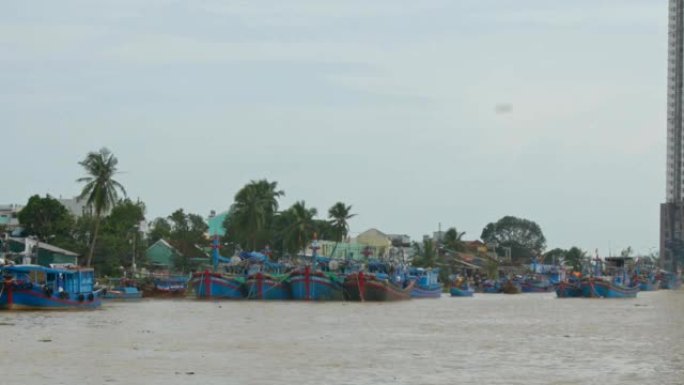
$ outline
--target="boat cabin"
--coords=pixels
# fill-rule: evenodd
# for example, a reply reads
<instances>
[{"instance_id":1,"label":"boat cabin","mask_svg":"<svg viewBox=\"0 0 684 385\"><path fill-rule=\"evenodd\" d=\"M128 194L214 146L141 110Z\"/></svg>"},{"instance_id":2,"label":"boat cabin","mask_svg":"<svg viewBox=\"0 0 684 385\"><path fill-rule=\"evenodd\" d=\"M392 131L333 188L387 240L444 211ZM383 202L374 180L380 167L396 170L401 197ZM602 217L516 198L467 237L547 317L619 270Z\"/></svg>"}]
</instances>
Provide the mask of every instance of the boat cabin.
<instances>
[{"instance_id":1,"label":"boat cabin","mask_svg":"<svg viewBox=\"0 0 684 385\"><path fill-rule=\"evenodd\" d=\"M61 292L65 292L73 294L88 293L93 292L94 282L94 270L86 268L49 268L37 265L17 265L13 266L7 266L2 268L2 274L5 279L12 279L20 283L36 285L49 289L56 293Z\"/></svg>"}]
</instances>

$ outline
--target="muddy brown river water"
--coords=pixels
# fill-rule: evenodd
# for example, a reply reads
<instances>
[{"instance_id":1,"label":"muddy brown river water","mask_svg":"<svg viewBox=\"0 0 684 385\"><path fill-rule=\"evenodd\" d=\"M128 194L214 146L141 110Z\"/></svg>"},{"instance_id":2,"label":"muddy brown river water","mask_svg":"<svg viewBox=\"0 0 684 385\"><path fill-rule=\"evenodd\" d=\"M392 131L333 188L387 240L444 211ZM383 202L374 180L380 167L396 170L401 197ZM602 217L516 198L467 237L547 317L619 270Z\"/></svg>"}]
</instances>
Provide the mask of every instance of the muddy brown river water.
<instances>
[{"instance_id":1,"label":"muddy brown river water","mask_svg":"<svg viewBox=\"0 0 684 385\"><path fill-rule=\"evenodd\" d=\"M145 300L133 303L104 303L102 310L82 312L0 312L0 384L150 384L550 384L684 384L684 291L641 292L636 300L556 299L554 294L478 295L473 298L449 298L388 303L217 302L189 300Z\"/></svg>"}]
</instances>

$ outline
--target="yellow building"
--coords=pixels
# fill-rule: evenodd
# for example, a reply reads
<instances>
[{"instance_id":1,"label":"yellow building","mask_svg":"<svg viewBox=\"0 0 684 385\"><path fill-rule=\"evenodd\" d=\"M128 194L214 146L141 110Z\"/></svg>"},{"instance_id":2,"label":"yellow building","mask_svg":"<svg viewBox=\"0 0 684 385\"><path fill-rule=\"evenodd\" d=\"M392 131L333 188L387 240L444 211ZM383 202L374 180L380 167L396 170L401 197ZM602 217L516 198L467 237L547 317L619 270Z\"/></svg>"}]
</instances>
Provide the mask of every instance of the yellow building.
<instances>
[{"instance_id":1,"label":"yellow building","mask_svg":"<svg viewBox=\"0 0 684 385\"><path fill-rule=\"evenodd\" d=\"M386 234L376 229L372 228L359 234L356 238L356 243L361 244L368 247L372 251L371 257L386 257L392 245L390 237Z\"/></svg>"}]
</instances>

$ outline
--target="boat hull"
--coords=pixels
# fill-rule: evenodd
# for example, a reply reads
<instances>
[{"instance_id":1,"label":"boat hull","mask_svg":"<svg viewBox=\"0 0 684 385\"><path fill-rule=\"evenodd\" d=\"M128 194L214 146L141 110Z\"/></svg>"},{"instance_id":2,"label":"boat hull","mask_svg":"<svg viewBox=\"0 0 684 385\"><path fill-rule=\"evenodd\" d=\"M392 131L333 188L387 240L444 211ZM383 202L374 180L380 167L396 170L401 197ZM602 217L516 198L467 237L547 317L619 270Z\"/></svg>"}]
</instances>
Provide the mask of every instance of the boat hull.
<instances>
[{"instance_id":1,"label":"boat hull","mask_svg":"<svg viewBox=\"0 0 684 385\"><path fill-rule=\"evenodd\" d=\"M226 276L218 273L206 272L202 272L194 275L191 281L196 297L202 299L216 298L217 299L244 299L244 293L243 280L236 277Z\"/></svg>"},{"instance_id":2,"label":"boat hull","mask_svg":"<svg viewBox=\"0 0 684 385\"><path fill-rule=\"evenodd\" d=\"M523 282L521 285L521 291L524 293L548 293L554 291L554 286L549 283L531 283Z\"/></svg>"},{"instance_id":3,"label":"boat hull","mask_svg":"<svg viewBox=\"0 0 684 385\"><path fill-rule=\"evenodd\" d=\"M362 273L354 273L345 277L344 286L345 299L352 301L390 301L407 300L411 298L411 292L413 289L413 283L409 284L406 288L400 288L392 284L385 280L379 280L373 275L366 275Z\"/></svg>"},{"instance_id":4,"label":"boat hull","mask_svg":"<svg viewBox=\"0 0 684 385\"><path fill-rule=\"evenodd\" d=\"M556 294L558 298L578 298L583 296L581 287L579 283L559 282L555 290Z\"/></svg>"},{"instance_id":5,"label":"boat hull","mask_svg":"<svg viewBox=\"0 0 684 385\"><path fill-rule=\"evenodd\" d=\"M657 281L651 281L639 282L639 290L642 291L655 291L659 289L660 287L660 281L655 280Z\"/></svg>"},{"instance_id":6,"label":"boat hull","mask_svg":"<svg viewBox=\"0 0 684 385\"><path fill-rule=\"evenodd\" d=\"M120 290L117 288L108 290L102 295L102 299L107 300L138 300L142 298L142 292L138 291L130 291Z\"/></svg>"},{"instance_id":7,"label":"boat hull","mask_svg":"<svg viewBox=\"0 0 684 385\"><path fill-rule=\"evenodd\" d=\"M434 285L429 287L425 287L420 285L415 285L411 291L410 296L413 298L440 298L443 290L441 285Z\"/></svg>"},{"instance_id":8,"label":"boat hull","mask_svg":"<svg viewBox=\"0 0 684 385\"><path fill-rule=\"evenodd\" d=\"M632 287L628 287L620 285L601 279L590 278L583 281L581 285L583 297L592 298L635 298L639 290L638 286Z\"/></svg>"},{"instance_id":9,"label":"boat hull","mask_svg":"<svg viewBox=\"0 0 684 385\"><path fill-rule=\"evenodd\" d=\"M0 309L5 310L66 310L95 309L101 306L101 300L99 291L75 294L69 294L65 292L59 293L47 293L37 286L2 284L2 293L0 296Z\"/></svg>"},{"instance_id":10,"label":"boat hull","mask_svg":"<svg viewBox=\"0 0 684 385\"><path fill-rule=\"evenodd\" d=\"M450 295L453 297L472 297L474 294L474 290L470 288L465 288L451 287L450 290Z\"/></svg>"},{"instance_id":11,"label":"boat hull","mask_svg":"<svg viewBox=\"0 0 684 385\"><path fill-rule=\"evenodd\" d=\"M503 284L501 289L502 293L507 294L520 294L522 291L521 285L512 281L507 281L507 282Z\"/></svg>"},{"instance_id":12,"label":"boat hull","mask_svg":"<svg viewBox=\"0 0 684 385\"><path fill-rule=\"evenodd\" d=\"M293 272L288 279L292 299L297 300L328 301L340 301L344 299L343 288L340 280L321 272L314 272L308 273L306 270Z\"/></svg>"},{"instance_id":13,"label":"boat hull","mask_svg":"<svg viewBox=\"0 0 684 385\"><path fill-rule=\"evenodd\" d=\"M682 286L682 279L673 274L669 273L671 274L668 274L662 279L660 287L661 289L670 290L676 290L681 288Z\"/></svg>"},{"instance_id":14,"label":"boat hull","mask_svg":"<svg viewBox=\"0 0 684 385\"><path fill-rule=\"evenodd\" d=\"M284 300L291 299L290 291L286 282L285 279L279 279L268 274L256 273L248 277L245 283L245 296L247 299L266 300Z\"/></svg>"}]
</instances>

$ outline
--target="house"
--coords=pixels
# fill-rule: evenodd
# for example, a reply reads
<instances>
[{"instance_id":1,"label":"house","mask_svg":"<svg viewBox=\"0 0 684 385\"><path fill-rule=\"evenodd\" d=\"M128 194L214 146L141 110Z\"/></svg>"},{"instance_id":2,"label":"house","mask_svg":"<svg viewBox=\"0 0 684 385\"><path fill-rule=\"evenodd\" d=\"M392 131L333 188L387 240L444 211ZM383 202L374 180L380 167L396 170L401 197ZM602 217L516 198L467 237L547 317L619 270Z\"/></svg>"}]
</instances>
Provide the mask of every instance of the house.
<instances>
[{"instance_id":1,"label":"house","mask_svg":"<svg viewBox=\"0 0 684 385\"><path fill-rule=\"evenodd\" d=\"M7 244L2 246L6 251L9 257L13 259L16 263L30 263L48 267L52 264L78 264L78 254L74 252L60 248L56 246L52 245L29 238L8 237L3 241Z\"/></svg>"},{"instance_id":2,"label":"house","mask_svg":"<svg viewBox=\"0 0 684 385\"><path fill-rule=\"evenodd\" d=\"M152 268L157 269L171 270L174 265L174 261L182 255L180 252L164 239L160 239L146 249L145 253L148 265Z\"/></svg>"},{"instance_id":3,"label":"house","mask_svg":"<svg viewBox=\"0 0 684 385\"><path fill-rule=\"evenodd\" d=\"M63 198L60 196L57 200L64 206L73 217L78 218L84 215L89 213L85 199L78 199L78 197L68 198Z\"/></svg>"},{"instance_id":4,"label":"house","mask_svg":"<svg viewBox=\"0 0 684 385\"><path fill-rule=\"evenodd\" d=\"M173 271L175 267L175 263L179 258L186 257L188 262L194 265L195 267L200 266L209 265L209 257L204 250L197 248L197 254L190 257L185 256L168 242L164 239L160 239L146 249L145 253L148 267L154 270L158 270Z\"/></svg>"},{"instance_id":5,"label":"house","mask_svg":"<svg viewBox=\"0 0 684 385\"><path fill-rule=\"evenodd\" d=\"M376 229L372 228L359 234L356 238L356 243L367 246L366 251L372 253L368 255L378 258L384 258L388 256L389 251L392 246L392 242L388 235Z\"/></svg>"},{"instance_id":6,"label":"house","mask_svg":"<svg viewBox=\"0 0 684 385\"><path fill-rule=\"evenodd\" d=\"M388 236L391 242L394 247L410 247L411 245L411 240L409 235L403 234L388 234Z\"/></svg>"},{"instance_id":7,"label":"house","mask_svg":"<svg viewBox=\"0 0 684 385\"><path fill-rule=\"evenodd\" d=\"M317 254L328 257L338 259L344 259L361 260L365 259L364 252L367 246L359 243L349 242L341 242L327 241L319 241L319 245L320 249Z\"/></svg>"},{"instance_id":8,"label":"house","mask_svg":"<svg viewBox=\"0 0 684 385\"><path fill-rule=\"evenodd\" d=\"M19 211L24 207L17 204L6 204L4 205L0 205L0 227L3 227L10 231L15 229L19 226L19 222L17 218Z\"/></svg>"}]
</instances>

